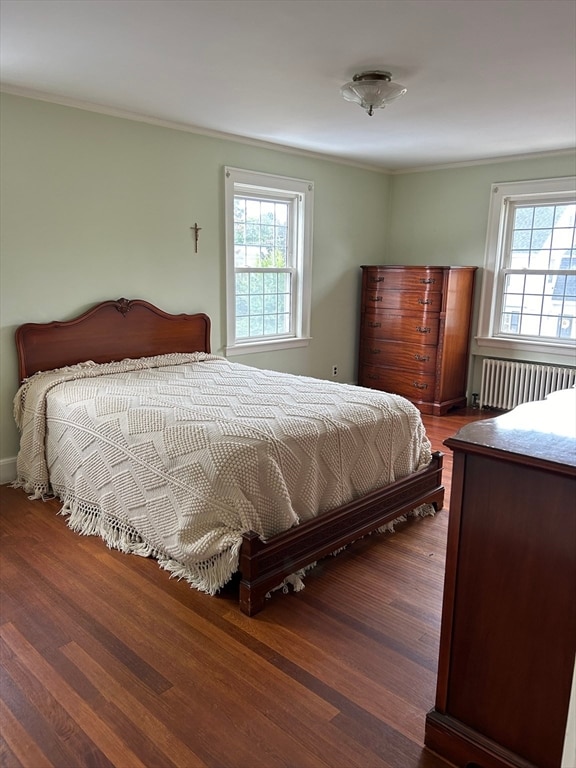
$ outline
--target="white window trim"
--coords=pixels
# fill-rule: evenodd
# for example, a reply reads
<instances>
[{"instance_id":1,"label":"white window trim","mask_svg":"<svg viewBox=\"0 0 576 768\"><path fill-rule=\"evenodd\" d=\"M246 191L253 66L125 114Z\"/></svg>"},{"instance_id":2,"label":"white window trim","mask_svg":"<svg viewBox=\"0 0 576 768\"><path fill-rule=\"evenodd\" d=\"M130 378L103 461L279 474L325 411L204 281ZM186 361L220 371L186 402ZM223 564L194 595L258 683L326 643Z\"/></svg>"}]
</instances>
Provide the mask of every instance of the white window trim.
<instances>
[{"instance_id":1,"label":"white window trim","mask_svg":"<svg viewBox=\"0 0 576 768\"><path fill-rule=\"evenodd\" d=\"M503 242L505 234L505 207L508 200L521 200L529 203L530 198L540 199L548 195L552 201L555 197L570 194L576 194L576 176L506 183L492 185L489 213L478 329L478 334L475 339L478 347L489 347L502 353L516 351L551 355L565 358L573 364L575 351L573 346L547 339L542 341L507 338L494 335L495 331L499 301L497 290L497 277L503 258Z\"/></svg>"},{"instance_id":2,"label":"white window trim","mask_svg":"<svg viewBox=\"0 0 576 768\"><path fill-rule=\"evenodd\" d=\"M311 291L313 226L313 205L314 185L311 181L245 170L232 167L225 167L226 286L227 340L225 351L230 356L308 346L310 339ZM275 190L300 194L302 198L299 229L300 241L297 245L297 270L295 291L296 299L296 307L294 321L294 335L285 338L275 337L271 339L238 341L235 337L236 320L235 315L235 275L234 252L234 197L236 184L249 186L266 191Z\"/></svg>"}]
</instances>

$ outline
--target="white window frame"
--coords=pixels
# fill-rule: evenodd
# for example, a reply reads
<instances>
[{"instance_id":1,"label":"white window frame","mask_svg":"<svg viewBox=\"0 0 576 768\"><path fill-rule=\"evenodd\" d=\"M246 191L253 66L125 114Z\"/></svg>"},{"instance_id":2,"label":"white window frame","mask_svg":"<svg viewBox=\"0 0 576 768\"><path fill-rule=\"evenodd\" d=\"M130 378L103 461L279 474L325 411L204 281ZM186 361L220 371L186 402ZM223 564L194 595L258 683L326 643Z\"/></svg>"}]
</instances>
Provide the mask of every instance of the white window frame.
<instances>
[{"instance_id":1,"label":"white window frame","mask_svg":"<svg viewBox=\"0 0 576 768\"><path fill-rule=\"evenodd\" d=\"M312 242L313 238L313 205L314 185L311 181L251 171L225 166L226 285L227 329L226 355L236 355L306 346L310 340ZM293 249L293 293L291 330L289 334L257 339L236 339L236 305L235 284L236 268L234 256L234 195L265 196L295 197L296 218L292 241Z\"/></svg>"},{"instance_id":2,"label":"white window frame","mask_svg":"<svg viewBox=\"0 0 576 768\"><path fill-rule=\"evenodd\" d=\"M505 253L507 230L507 212L509 201L527 203L545 201L553 202L569 195L576 196L576 175L561 178L492 184L491 193L479 319L476 342L479 347L490 347L503 353L515 351L530 353L543 353L569 359L573 365L575 350L574 344L550 339L533 339L498 335L503 286L502 272Z\"/></svg>"}]
</instances>

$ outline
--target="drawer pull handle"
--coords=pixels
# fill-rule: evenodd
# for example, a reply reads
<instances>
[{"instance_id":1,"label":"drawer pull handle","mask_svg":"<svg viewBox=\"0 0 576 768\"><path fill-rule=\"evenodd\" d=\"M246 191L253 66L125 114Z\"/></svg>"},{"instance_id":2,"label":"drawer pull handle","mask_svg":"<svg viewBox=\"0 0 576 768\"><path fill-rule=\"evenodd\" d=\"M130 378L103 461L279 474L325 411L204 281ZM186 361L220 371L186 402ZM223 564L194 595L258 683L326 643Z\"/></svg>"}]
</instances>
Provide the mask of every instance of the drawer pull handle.
<instances>
[{"instance_id":1,"label":"drawer pull handle","mask_svg":"<svg viewBox=\"0 0 576 768\"><path fill-rule=\"evenodd\" d=\"M375 302L380 302L382 301L382 297L380 296L373 296L368 298L370 299L368 300Z\"/></svg>"},{"instance_id":2,"label":"drawer pull handle","mask_svg":"<svg viewBox=\"0 0 576 768\"><path fill-rule=\"evenodd\" d=\"M369 349L369 351L370 353L376 355L380 354L381 350L376 348L373 348Z\"/></svg>"},{"instance_id":3,"label":"drawer pull handle","mask_svg":"<svg viewBox=\"0 0 576 768\"><path fill-rule=\"evenodd\" d=\"M370 322L369 321L368 326L372 328L377 328L381 327L381 322Z\"/></svg>"},{"instance_id":4,"label":"drawer pull handle","mask_svg":"<svg viewBox=\"0 0 576 768\"><path fill-rule=\"evenodd\" d=\"M368 379L374 380L378 380L378 375L374 374L367 374L366 377Z\"/></svg>"},{"instance_id":5,"label":"drawer pull handle","mask_svg":"<svg viewBox=\"0 0 576 768\"><path fill-rule=\"evenodd\" d=\"M417 361L421 362L425 362L429 361L430 357L429 356L425 356L417 353L414 355L414 359Z\"/></svg>"},{"instance_id":6,"label":"drawer pull handle","mask_svg":"<svg viewBox=\"0 0 576 768\"><path fill-rule=\"evenodd\" d=\"M414 387L418 389L423 390L427 389L428 385L425 383L421 383L414 381L413 384Z\"/></svg>"},{"instance_id":7,"label":"drawer pull handle","mask_svg":"<svg viewBox=\"0 0 576 768\"><path fill-rule=\"evenodd\" d=\"M419 304L424 305L428 305L432 304L432 300L428 299L423 299L419 298L418 301Z\"/></svg>"},{"instance_id":8,"label":"drawer pull handle","mask_svg":"<svg viewBox=\"0 0 576 768\"><path fill-rule=\"evenodd\" d=\"M420 281L420 283L427 284L434 284L436 280L434 279L436 278L421 278Z\"/></svg>"},{"instance_id":9,"label":"drawer pull handle","mask_svg":"<svg viewBox=\"0 0 576 768\"><path fill-rule=\"evenodd\" d=\"M377 283L383 282L385 279L385 277L384 276L380 276L378 277L372 277L370 278L370 282Z\"/></svg>"},{"instance_id":10,"label":"drawer pull handle","mask_svg":"<svg viewBox=\"0 0 576 768\"><path fill-rule=\"evenodd\" d=\"M424 334L432 332L431 331L431 327L427 327L417 326L416 330L420 333Z\"/></svg>"}]
</instances>

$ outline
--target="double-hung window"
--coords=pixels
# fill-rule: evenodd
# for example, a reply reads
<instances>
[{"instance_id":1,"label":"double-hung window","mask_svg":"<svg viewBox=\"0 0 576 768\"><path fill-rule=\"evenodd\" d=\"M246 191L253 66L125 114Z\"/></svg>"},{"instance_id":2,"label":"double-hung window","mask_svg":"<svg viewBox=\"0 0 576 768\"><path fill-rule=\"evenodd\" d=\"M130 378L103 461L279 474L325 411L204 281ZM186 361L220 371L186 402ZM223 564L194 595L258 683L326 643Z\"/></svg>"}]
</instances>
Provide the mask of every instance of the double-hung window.
<instances>
[{"instance_id":1,"label":"double-hung window","mask_svg":"<svg viewBox=\"0 0 576 768\"><path fill-rule=\"evenodd\" d=\"M308 343L310 322L313 182L226 167L225 174L227 280L227 354L238 354L304 345Z\"/></svg>"},{"instance_id":2,"label":"double-hung window","mask_svg":"<svg viewBox=\"0 0 576 768\"><path fill-rule=\"evenodd\" d=\"M539 351L561 355L574 355L576 340L576 177L493 185L489 220L478 344L525 351Z\"/></svg>"}]
</instances>

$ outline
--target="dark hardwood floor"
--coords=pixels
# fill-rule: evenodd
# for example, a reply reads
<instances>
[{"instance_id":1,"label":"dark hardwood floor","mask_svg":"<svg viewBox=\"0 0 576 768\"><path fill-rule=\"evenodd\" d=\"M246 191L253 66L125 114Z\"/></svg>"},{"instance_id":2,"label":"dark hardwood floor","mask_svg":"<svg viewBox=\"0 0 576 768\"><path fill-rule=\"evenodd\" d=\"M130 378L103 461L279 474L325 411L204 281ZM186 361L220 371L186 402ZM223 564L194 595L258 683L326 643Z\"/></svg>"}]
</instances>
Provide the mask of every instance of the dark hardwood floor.
<instances>
[{"instance_id":1,"label":"dark hardwood floor","mask_svg":"<svg viewBox=\"0 0 576 768\"><path fill-rule=\"evenodd\" d=\"M425 714L434 704L448 508L434 516L401 524L394 534L371 536L318 565L306 578L306 588L298 593L274 594L262 613L251 619L240 613L234 586L217 597L209 597L170 577L154 561L109 550L99 538L79 536L68 529L56 502L29 501L23 491L1 486L1 715L0 766L7 768L139 768L446 768L446 763L423 748ZM462 411L442 417L423 417L434 448L445 450L445 482L448 502L452 462L441 442L471 420L491 415L477 411Z\"/></svg>"}]
</instances>

